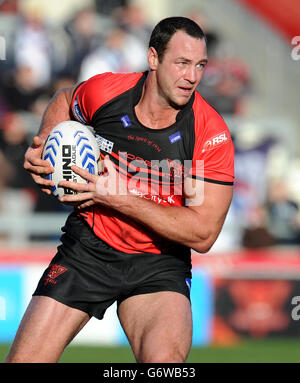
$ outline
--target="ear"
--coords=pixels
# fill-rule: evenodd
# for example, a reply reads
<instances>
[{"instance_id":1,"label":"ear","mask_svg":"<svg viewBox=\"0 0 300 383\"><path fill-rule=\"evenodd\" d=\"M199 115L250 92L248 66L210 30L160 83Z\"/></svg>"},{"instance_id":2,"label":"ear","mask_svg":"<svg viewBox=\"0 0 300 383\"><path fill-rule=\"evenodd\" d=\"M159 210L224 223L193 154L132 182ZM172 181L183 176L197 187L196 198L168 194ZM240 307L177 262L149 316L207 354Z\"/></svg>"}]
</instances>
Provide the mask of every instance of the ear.
<instances>
[{"instance_id":1,"label":"ear","mask_svg":"<svg viewBox=\"0 0 300 383\"><path fill-rule=\"evenodd\" d=\"M150 70L156 70L158 65L158 55L156 49L152 47L151 46L148 50L148 63Z\"/></svg>"}]
</instances>

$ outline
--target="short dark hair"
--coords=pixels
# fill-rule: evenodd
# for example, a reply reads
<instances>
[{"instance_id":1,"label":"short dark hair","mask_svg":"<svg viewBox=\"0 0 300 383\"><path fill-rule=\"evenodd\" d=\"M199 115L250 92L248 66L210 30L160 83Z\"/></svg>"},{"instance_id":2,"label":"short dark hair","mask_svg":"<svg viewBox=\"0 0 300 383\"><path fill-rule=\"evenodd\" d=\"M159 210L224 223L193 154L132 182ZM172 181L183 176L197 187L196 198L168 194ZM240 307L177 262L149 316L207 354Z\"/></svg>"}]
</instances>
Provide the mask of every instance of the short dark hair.
<instances>
[{"instance_id":1,"label":"short dark hair","mask_svg":"<svg viewBox=\"0 0 300 383\"><path fill-rule=\"evenodd\" d=\"M197 23L190 19L185 17L170 17L162 20L155 26L152 32L149 43L149 48L152 47L156 50L160 62L162 61L164 53L171 38L178 30L182 30L190 36L195 38L204 39L206 42L206 37L203 31Z\"/></svg>"}]
</instances>

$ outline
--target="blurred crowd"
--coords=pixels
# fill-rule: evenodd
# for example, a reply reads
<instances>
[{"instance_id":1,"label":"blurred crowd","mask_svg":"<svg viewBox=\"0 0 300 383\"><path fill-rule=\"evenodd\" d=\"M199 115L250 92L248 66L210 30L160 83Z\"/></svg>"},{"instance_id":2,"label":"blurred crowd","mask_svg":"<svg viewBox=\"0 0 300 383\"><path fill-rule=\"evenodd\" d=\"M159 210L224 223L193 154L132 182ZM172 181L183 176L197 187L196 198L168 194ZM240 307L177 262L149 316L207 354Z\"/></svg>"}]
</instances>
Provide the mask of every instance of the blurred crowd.
<instances>
[{"instance_id":1,"label":"blurred crowd","mask_svg":"<svg viewBox=\"0 0 300 383\"><path fill-rule=\"evenodd\" d=\"M81 9L60 25L48 24L37 9L23 13L18 1L5 1L0 3L0 23L5 31L6 45L6 59L0 62L0 165L2 170L0 177L0 212L41 212L70 210L54 198L44 195L34 183L28 173L23 169L24 155L38 129L44 111L48 103L57 90L81 82L98 73L109 72L139 72L147 69L147 64L145 50L151 31L141 9L136 6L126 6L124 1L111 1L109 6L103 2L95 2L95 6Z\"/></svg>"},{"instance_id":2,"label":"blurred crowd","mask_svg":"<svg viewBox=\"0 0 300 383\"><path fill-rule=\"evenodd\" d=\"M106 72L137 72L147 70L147 46L152 28L142 8L135 3L124 0L106 2L94 0L94 5L75 12L63 23L55 26L45 20L38 11L24 12L18 7L19 1L0 1L0 35L5 29L6 43L6 59L0 62L0 214L12 213L63 211L69 209L56 200L43 194L23 169L24 153L38 130L42 116L47 104L58 89L83 81L96 74ZM236 140L236 174L235 193L231 216L240 222L239 229L235 233L234 239L241 246L252 248L285 244L299 245L300 241L299 229L300 225L297 200L292 200L281 179L266 183L267 161L268 153L279 144L271 136L250 147L244 147ZM186 15L198 23L207 34L209 62L198 90L215 109L223 116L247 117L247 100L252 91L250 71L246 64L233 54L230 47L210 26L207 20L199 10L191 9Z\"/></svg>"}]
</instances>

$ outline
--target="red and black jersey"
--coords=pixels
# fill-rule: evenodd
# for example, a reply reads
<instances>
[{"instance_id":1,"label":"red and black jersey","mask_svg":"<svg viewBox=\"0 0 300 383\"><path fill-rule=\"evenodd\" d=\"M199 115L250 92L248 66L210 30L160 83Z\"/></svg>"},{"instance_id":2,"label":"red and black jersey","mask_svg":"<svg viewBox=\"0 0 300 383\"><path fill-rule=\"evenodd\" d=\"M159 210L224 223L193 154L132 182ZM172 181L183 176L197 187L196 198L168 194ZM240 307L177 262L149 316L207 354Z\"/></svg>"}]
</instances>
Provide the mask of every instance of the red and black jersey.
<instances>
[{"instance_id":1,"label":"red and black jersey","mask_svg":"<svg viewBox=\"0 0 300 383\"><path fill-rule=\"evenodd\" d=\"M229 131L222 117L203 99L199 93L195 92L187 104L178 112L175 123L163 129L152 129L141 124L137 119L134 108L140 99L147 72L143 73L121 74L106 73L97 75L79 85L73 95L71 107L74 119L93 127L103 156L108 154L121 175L128 179L128 189L139 197L149 199L156 203L167 205L183 206L185 202L182 193L183 177L192 177L219 184L232 185L234 177L234 150ZM174 245L124 215L103 206L95 206L81 213L97 236L114 248L125 253L162 253L171 252Z\"/></svg>"}]
</instances>

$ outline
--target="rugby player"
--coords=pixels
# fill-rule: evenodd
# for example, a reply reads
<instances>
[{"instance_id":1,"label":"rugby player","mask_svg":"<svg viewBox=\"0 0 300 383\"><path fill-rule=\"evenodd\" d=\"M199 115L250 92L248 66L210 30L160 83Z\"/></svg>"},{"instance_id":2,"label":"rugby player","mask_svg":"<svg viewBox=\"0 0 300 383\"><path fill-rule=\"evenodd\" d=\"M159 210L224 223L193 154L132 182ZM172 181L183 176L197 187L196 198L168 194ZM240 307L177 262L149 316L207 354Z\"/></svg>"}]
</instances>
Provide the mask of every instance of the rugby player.
<instances>
[{"instance_id":1,"label":"rugby player","mask_svg":"<svg viewBox=\"0 0 300 383\"><path fill-rule=\"evenodd\" d=\"M107 73L99 74L76 86L59 91L50 102L44 114L39 132L26 152L24 166L45 193L51 194L52 181L44 177L54 170L41 156L45 141L52 128L60 122L72 119L94 127L101 148L104 172L99 176L92 175L83 169L73 167L74 171L89 181L86 185L63 181L59 186L75 189L79 194L61 197L62 202L76 204L65 225L57 253L42 276L25 313L7 358L6 362L57 362L68 344L93 316L101 320L107 308L116 301L118 317L130 343L137 362L183 362L187 359L192 341L192 318L190 297L191 277L191 249L203 254L210 249L219 235L232 199L234 151L229 131L221 116L206 102L196 90L207 62L206 42L204 33L196 23L184 17L173 17L162 20L154 29L149 42L148 57L149 71L142 73L119 74ZM182 193L177 193L178 186L183 183ZM198 163L204 165L199 173ZM186 161L190 166L185 168Z\"/></svg>"}]
</instances>

